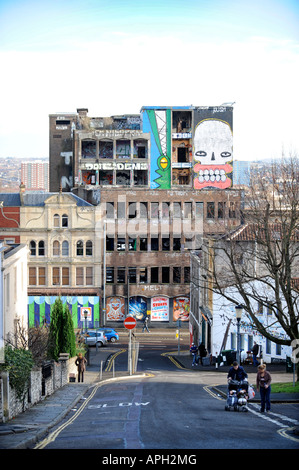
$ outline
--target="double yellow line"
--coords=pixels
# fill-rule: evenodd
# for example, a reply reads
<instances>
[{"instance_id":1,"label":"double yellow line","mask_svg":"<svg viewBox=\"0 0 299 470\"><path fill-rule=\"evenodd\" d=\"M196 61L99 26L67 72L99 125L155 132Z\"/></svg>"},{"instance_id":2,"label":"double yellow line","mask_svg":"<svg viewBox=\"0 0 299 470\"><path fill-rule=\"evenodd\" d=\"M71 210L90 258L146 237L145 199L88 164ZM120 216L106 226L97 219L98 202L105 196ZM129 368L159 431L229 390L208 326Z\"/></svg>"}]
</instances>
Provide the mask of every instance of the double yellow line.
<instances>
[{"instance_id":1,"label":"double yellow line","mask_svg":"<svg viewBox=\"0 0 299 470\"><path fill-rule=\"evenodd\" d=\"M110 357L106 366L105 371L106 372L110 372L113 364L113 362L116 358L116 357L122 353L126 352L126 349L121 349L111 356Z\"/></svg>"}]
</instances>

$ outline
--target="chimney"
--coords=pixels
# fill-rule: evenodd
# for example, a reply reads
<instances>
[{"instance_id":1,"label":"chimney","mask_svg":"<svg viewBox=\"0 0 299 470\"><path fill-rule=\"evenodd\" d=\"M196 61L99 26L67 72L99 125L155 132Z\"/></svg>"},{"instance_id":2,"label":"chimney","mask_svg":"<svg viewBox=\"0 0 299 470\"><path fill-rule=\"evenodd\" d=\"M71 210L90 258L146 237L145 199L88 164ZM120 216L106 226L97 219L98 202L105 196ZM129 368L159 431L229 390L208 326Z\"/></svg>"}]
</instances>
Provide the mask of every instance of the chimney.
<instances>
[{"instance_id":1,"label":"chimney","mask_svg":"<svg viewBox=\"0 0 299 470\"><path fill-rule=\"evenodd\" d=\"M77 108L77 113L78 113L80 117L84 117L87 116L88 110L87 108Z\"/></svg>"}]
</instances>

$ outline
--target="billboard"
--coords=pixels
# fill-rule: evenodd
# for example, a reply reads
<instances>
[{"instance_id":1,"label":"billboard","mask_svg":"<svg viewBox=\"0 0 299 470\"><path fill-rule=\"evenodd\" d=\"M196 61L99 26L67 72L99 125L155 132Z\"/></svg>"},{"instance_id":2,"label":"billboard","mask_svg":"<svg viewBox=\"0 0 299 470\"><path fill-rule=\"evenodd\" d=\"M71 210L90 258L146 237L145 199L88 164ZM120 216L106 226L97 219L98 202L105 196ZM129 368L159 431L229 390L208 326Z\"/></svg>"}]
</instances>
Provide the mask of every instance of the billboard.
<instances>
[{"instance_id":1,"label":"billboard","mask_svg":"<svg viewBox=\"0 0 299 470\"><path fill-rule=\"evenodd\" d=\"M164 296L158 296L151 298L151 321L169 321L169 298Z\"/></svg>"}]
</instances>

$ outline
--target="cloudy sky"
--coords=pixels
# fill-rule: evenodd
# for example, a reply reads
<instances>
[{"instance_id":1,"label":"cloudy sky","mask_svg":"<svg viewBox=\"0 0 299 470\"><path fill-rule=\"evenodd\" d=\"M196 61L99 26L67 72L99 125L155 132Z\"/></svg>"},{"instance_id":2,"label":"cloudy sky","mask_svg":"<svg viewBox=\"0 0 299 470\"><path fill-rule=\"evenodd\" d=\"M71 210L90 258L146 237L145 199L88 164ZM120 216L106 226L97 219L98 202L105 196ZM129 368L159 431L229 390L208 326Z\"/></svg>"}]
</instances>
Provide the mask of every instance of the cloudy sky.
<instances>
[{"instance_id":1,"label":"cloudy sky","mask_svg":"<svg viewBox=\"0 0 299 470\"><path fill-rule=\"evenodd\" d=\"M249 160L259 158L275 158L285 152L299 152L299 0L293 0L62 0L0 0L0 101L1 105L0 124L0 157L47 157L49 152L48 125L48 114L59 112L75 112L78 107L88 107L90 116L108 116L124 113L139 113L142 106L158 105L175 106L191 105L200 106L217 106L227 102L234 102L234 159Z\"/></svg>"}]
</instances>

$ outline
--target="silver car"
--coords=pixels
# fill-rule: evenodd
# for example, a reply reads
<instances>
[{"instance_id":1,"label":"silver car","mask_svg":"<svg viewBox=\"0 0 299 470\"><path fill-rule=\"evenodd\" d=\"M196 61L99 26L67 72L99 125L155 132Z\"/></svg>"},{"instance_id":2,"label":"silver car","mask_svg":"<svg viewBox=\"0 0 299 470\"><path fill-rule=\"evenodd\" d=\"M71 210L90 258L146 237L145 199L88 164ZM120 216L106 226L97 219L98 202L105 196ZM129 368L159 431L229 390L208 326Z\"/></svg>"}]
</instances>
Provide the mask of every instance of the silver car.
<instances>
[{"instance_id":1,"label":"silver car","mask_svg":"<svg viewBox=\"0 0 299 470\"><path fill-rule=\"evenodd\" d=\"M103 332L99 331L92 330L88 330L87 333L87 335L84 335L86 339L86 344L90 346L92 346L96 345L99 347L105 346L107 343L107 338Z\"/></svg>"}]
</instances>

